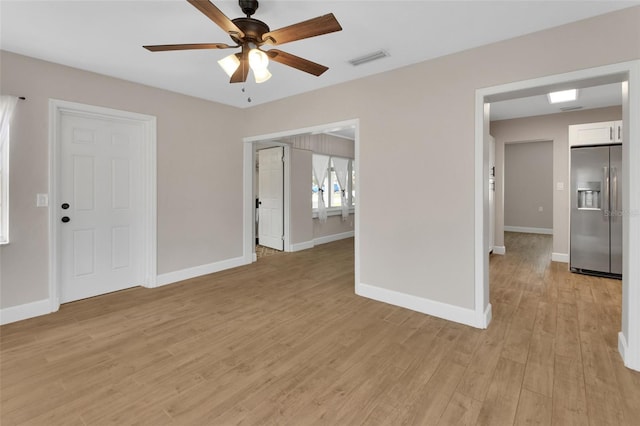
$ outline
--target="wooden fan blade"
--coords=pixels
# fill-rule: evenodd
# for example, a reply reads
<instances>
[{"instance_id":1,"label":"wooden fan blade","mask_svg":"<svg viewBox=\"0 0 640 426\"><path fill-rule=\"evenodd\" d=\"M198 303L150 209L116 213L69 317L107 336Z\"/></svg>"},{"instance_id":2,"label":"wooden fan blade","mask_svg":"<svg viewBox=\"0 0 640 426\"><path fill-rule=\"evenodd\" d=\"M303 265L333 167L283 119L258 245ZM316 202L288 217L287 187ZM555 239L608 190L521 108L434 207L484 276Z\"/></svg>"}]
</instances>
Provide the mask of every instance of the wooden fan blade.
<instances>
[{"instance_id":1,"label":"wooden fan blade","mask_svg":"<svg viewBox=\"0 0 640 426\"><path fill-rule=\"evenodd\" d=\"M333 13L325 15L265 33L262 37L263 42L273 45L280 45L285 43L343 30Z\"/></svg>"},{"instance_id":2,"label":"wooden fan blade","mask_svg":"<svg viewBox=\"0 0 640 426\"><path fill-rule=\"evenodd\" d=\"M238 46L230 46L224 43L200 43L196 44L180 44L160 45L156 45L142 46L146 49L152 52L163 51L183 50L200 49L225 49Z\"/></svg>"},{"instance_id":3,"label":"wooden fan blade","mask_svg":"<svg viewBox=\"0 0 640 426\"><path fill-rule=\"evenodd\" d=\"M214 5L208 0L186 0L215 23L227 33L241 39L246 35L225 15Z\"/></svg>"},{"instance_id":4,"label":"wooden fan blade","mask_svg":"<svg viewBox=\"0 0 640 426\"><path fill-rule=\"evenodd\" d=\"M329 68L298 56L276 49L272 49L266 52L267 56L273 60L280 63L308 73L317 76L321 75L324 72L329 69Z\"/></svg>"},{"instance_id":5,"label":"wooden fan blade","mask_svg":"<svg viewBox=\"0 0 640 426\"><path fill-rule=\"evenodd\" d=\"M241 62L238 67L232 76L231 75L230 83L237 83L246 82L248 75L250 66L248 60L248 49L243 49L242 53L235 54Z\"/></svg>"},{"instance_id":6,"label":"wooden fan blade","mask_svg":"<svg viewBox=\"0 0 640 426\"><path fill-rule=\"evenodd\" d=\"M267 54L272 60L297 69L311 74L317 76L319 76L329 69L327 67L322 65L297 56L276 49L272 49L266 52Z\"/></svg>"}]
</instances>

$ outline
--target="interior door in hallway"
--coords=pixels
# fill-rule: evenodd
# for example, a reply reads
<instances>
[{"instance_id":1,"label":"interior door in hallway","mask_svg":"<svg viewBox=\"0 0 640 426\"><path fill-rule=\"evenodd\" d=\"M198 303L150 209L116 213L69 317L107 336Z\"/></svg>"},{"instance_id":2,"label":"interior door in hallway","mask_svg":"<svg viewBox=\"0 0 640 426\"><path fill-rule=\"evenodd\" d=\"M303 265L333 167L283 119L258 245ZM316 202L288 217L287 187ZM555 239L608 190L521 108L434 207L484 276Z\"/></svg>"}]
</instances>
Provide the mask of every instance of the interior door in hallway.
<instances>
[{"instance_id":1,"label":"interior door in hallway","mask_svg":"<svg viewBox=\"0 0 640 426\"><path fill-rule=\"evenodd\" d=\"M60 240L58 262L60 282L60 301L64 303L132 287L141 284L143 275L141 250L142 208L140 163L143 132L141 125L122 119L71 113L65 113L61 116L60 127L61 148L58 168L59 196L60 204L56 206L60 229Z\"/></svg>"},{"instance_id":2,"label":"interior door in hallway","mask_svg":"<svg viewBox=\"0 0 640 426\"><path fill-rule=\"evenodd\" d=\"M284 204L284 147L274 147L272 148L262 149L258 151L258 196L259 200L258 207L258 244L279 250L283 250L284 246L283 238Z\"/></svg>"}]
</instances>

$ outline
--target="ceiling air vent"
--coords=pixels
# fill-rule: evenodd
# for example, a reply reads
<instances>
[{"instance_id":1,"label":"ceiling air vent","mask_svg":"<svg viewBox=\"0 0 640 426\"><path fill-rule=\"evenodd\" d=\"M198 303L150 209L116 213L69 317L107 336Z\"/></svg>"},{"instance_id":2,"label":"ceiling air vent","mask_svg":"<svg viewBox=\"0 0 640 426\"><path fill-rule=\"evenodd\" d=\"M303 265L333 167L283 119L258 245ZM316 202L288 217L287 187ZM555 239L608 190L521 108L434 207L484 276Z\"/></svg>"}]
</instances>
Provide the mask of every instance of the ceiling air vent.
<instances>
[{"instance_id":1,"label":"ceiling air vent","mask_svg":"<svg viewBox=\"0 0 640 426\"><path fill-rule=\"evenodd\" d=\"M347 61L352 65L356 66L373 61L389 56L389 53L381 49L372 53Z\"/></svg>"},{"instance_id":2,"label":"ceiling air vent","mask_svg":"<svg viewBox=\"0 0 640 426\"><path fill-rule=\"evenodd\" d=\"M563 112L573 111L582 109L584 107L580 106L573 106L569 107L562 107L559 109Z\"/></svg>"}]
</instances>

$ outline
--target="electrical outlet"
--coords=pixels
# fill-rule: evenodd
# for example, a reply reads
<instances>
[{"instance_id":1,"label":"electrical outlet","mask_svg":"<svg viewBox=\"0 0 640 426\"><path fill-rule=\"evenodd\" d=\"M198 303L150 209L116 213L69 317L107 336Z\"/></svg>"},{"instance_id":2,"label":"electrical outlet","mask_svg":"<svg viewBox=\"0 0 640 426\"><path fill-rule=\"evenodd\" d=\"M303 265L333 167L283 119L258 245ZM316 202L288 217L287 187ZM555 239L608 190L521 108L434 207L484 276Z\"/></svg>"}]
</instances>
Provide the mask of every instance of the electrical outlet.
<instances>
[{"instance_id":1,"label":"electrical outlet","mask_svg":"<svg viewBox=\"0 0 640 426\"><path fill-rule=\"evenodd\" d=\"M556 185L556 190L560 191L564 190L564 183L562 182L557 182Z\"/></svg>"}]
</instances>

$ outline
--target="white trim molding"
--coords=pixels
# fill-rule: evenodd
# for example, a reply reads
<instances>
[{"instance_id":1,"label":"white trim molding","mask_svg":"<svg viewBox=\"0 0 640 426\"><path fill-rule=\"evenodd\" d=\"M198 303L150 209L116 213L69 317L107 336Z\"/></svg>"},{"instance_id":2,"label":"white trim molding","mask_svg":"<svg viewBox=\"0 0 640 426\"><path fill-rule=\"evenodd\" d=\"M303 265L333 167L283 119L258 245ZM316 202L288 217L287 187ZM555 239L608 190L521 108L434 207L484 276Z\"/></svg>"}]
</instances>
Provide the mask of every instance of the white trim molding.
<instances>
[{"instance_id":1,"label":"white trim molding","mask_svg":"<svg viewBox=\"0 0 640 426\"><path fill-rule=\"evenodd\" d=\"M289 251L294 252L309 249L314 247L320 245L344 239L351 238L355 236L355 231L348 231L341 233L335 234L314 238L313 240L299 243L291 244Z\"/></svg>"},{"instance_id":2,"label":"white trim molding","mask_svg":"<svg viewBox=\"0 0 640 426\"><path fill-rule=\"evenodd\" d=\"M559 253L553 252L551 255L551 260L555 262L569 263L569 254L567 253Z\"/></svg>"},{"instance_id":3,"label":"white trim molding","mask_svg":"<svg viewBox=\"0 0 640 426\"><path fill-rule=\"evenodd\" d=\"M490 303L480 316L474 309L468 309L412 295L362 283L356 285L356 294L378 301L409 309L436 317L482 329L486 328L490 322L491 318L491 307Z\"/></svg>"},{"instance_id":4,"label":"white trim molding","mask_svg":"<svg viewBox=\"0 0 640 426\"><path fill-rule=\"evenodd\" d=\"M506 253L506 247L504 246L494 246L493 249L493 254L500 255L505 255Z\"/></svg>"},{"instance_id":5,"label":"white trim molding","mask_svg":"<svg viewBox=\"0 0 640 426\"><path fill-rule=\"evenodd\" d=\"M157 287L175 283L197 277L210 274L237 267L248 264L245 260L244 256L239 257L212 263L197 266L171 272L158 275L157 278Z\"/></svg>"},{"instance_id":6,"label":"white trim molding","mask_svg":"<svg viewBox=\"0 0 640 426\"><path fill-rule=\"evenodd\" d=\"M309 241L299 243L291 244L290 249L291 252L295 252L313 248L315 245L313 240Z\"/></svg>"},{"instance_id":7,"label":"white trim molding","mask_svg":"<svg viewBox=\"0 0 640 426\"><path fill-rule=\"evenodd\" d=\"M314 238L313 243L315 246L324 244L340 240L354 237L355 233L354 231L350 231L341 233Z\"/></svg>"},{"instance_id":8,"label":"white trim molding","mask_svg":"<svg viewBox=\"0 0 640 426\"><path fill-rule=\"evenodd\" d=\"M46 299L38 301L0 309L0 325L3 325L31 318L48 314L52 312L49 299Z\"/></svg>"},{"instance_id":9,"label":"white trim molding","mask_svg":"<svg viewBox=\"0 0 640 426\"><path fill-rule=\"evenodd\" d=\"M538 234L553 235L553 228L546 228L526 227L514 226L510 226L504 225L504 231L509 232L527 233Z\"/></svg>"}]
</instances>

